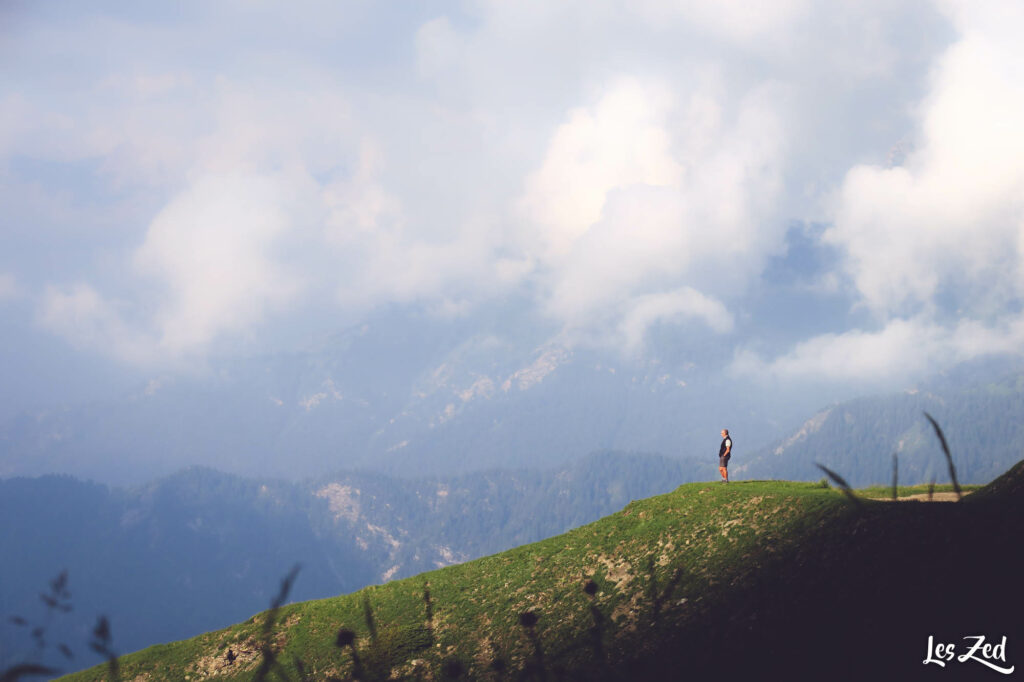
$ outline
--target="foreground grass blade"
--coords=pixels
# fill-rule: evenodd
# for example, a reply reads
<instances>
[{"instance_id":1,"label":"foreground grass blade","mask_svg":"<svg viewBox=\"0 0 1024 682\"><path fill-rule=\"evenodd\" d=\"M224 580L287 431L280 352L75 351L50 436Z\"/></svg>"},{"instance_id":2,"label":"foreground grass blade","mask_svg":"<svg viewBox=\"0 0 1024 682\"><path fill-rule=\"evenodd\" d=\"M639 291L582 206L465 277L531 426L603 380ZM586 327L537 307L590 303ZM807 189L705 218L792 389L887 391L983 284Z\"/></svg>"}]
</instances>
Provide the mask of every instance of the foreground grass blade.
<instances>
[{"instance_id":1,"label":"foreground grass blade","mask_svg":"<svg viewBox=\"0 0 1024 682\"><path fill-rule=\"evenodd\" d=\"M287 601L288 595L300 569L300 565L296 564L281 582L280 590L271 603L271 608L268 612L262 628L263 641L261 645L262 662L254 677L255 682L261 682L266 679L271 672L276 672L279 677L284 680L290 680L273 649L272 642L273 630L279 610Z\"/></svg>"},{"instance_id":2,"label":"foreground grass blade","mask_svg":"<svg viewBox=\"0 0 1024 682\"><path fill-rule=\"evenodd\" d=\"M895 502L898 498L898 457L895 452L892 457L893 465L892 490L892 500Z\"/></svg>"},{"instance_id":3,"label":"foreground grass blade","mask_svg":"<svg viewBox=\"0 0 1024 682\"><path fill-rule=\"evenodd\" d=\"M942 449L947 460L948 465L954 489L957 494L958 500L962 498L961 489L959 485L953 460L944 434L941 428L934 418L928 412L923 412L933 427L940 441Z\"/></svg>"},{"instance_id":4,"label":"foreground grass blade","mask_svg":"<svg viewBox=\"0 0 1024 682\"><path fill-rule=\"evenodd\" d=\"M857 497L848 483L838 474L822 464L816 462L815 465L825 473L842 491L851 502L859 509L863 507L861 500Z\"/></svg>"},{"instance_id":5,"label":"foreground grass blade","mask_svg":"<svg viewBox=\"0 0 1024 682\"><path fill-rule=\"evenodd\" d=\"M51 677L59 673L57 670L33 663L16 665L0 672L0 682L15 682L24 678L43 676Z\"/></svg>"}]
</instances>

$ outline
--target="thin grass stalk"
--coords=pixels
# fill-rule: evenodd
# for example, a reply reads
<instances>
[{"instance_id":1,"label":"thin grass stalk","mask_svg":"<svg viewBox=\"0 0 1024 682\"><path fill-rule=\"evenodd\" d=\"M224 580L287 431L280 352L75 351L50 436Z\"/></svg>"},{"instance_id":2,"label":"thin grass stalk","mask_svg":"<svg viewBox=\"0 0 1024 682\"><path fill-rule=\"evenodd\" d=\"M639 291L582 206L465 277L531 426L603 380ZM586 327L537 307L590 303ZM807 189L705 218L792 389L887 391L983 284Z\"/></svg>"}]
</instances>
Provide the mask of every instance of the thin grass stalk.
<instances>
[{"instance_id":1,"label":"thin grass stalk","mask_svg":"<svg viewBox=\"0 0 1024 682\"><path fill-rule=\"evenodd\" d=\"M93 638L89 646L97 653L105 657L108 663L108 680L111 682L116 682L120 680L118 657L112 648L112 637L109 622L106 616L101 615L98 619L95 627L93 631Z\"/></svg>"},{"instance_id":2,"label":"thin grass stalk","mask_svg":"<svg viewBox=\"0 0 1024 682\"><path fill-rule=\"evenodd\" d=\"M898 501L898 455L893 452L892 459L893 466L892 485L892 501Z\"/></svg>"},{"instance_id":3,"label":"thin grass stalk","mask_svg":"<svg viewBox=\"0 0 1024 682\"><path fill-rule=\"evenodd\" d=\"M378 644L378 631L368 595L364 593L362 603L364 618L367 628L370 634L372 644L375 646Z\"/></svg>"},{"instance_id":4,"label":"thin grass stalk","mask_svg":"<svg viewBox=\"0 0 1024 682\"><path fill-rule=\"evenodd\" d=\"M423 587L423 599L425 607L425 619L431 649L432 651L435 643L434 622L434 614L433 603L428 582L424 582Z\"/></svg>"},{"instance_id":5,"label":"thin grass stalk","mask_svg":"<svg viewBox=\"0 0 1024 682\"><path fill-rule=\"evenodd\" d=\"M255 682L261 682L272 672L276 673L280 679L288 680L289 678L281 663L277 660L277 656L273 649L272 640L273 630L279 610L286 602L292 586L300 570L300 565L296 564L282 580L278 594L273 599L262 628L262 634L261 653L262 661L254 677Z\"/></svg>"},{"instance_id":6,"label":"thin grass stalk","mask_svg":"<svg viewBox=\"0 0 1024 682\"><path fill-rule=\"evenodd\" d=\"M843 477L822 464L816 462L815 465L825 473L842 491L847 498L859 509L863 509L863 504Z\"/></svg>"},{"instance_id":7,"label":"thin grass stalk","mask_svg":"<svg viewBox=\"0 0 1024 682\"><path fill-rule=\"evenodd\" d=\"M942 449L947 461L953 485L958 497L958 500L962 498L961 489L959 485L953 460L944 434L941 428L934 418L928 412L923 412L933 427L940 441Z\"/></svg>"},{"instance_id":8,"label":"thin grass stalk","mask_svg":"<svg viewBox=\"0 0 1024 682\"><path fill-rule=\"evenodd\" d=\"M52 677L60 673L58 670L34 663L24 663L15 665L5 670L0 670L0 682L16 682L22 678L43 676Z\"/></svg>"}]
</instances>

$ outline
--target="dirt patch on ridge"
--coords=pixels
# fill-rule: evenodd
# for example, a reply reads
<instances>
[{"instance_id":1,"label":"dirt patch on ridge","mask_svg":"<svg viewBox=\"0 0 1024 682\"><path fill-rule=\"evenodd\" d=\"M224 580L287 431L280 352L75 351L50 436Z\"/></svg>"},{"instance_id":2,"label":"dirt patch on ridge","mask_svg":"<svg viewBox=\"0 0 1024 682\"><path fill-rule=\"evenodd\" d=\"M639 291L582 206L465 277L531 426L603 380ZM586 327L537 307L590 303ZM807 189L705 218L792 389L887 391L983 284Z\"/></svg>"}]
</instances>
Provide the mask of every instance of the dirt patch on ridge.
<instances>
[{"instance_id":1,"label":"dirt patch on ridge","mask_svg":"<svg viewBox=\"0 0 1024 682\"><path fill-rule=\"evenodd\" d=\"M941 502L956 502L959 498L956 492L935 492L931 495L924 493L911 495L897 498L897 501L902 502L908 501ZM891 497L881 497L879 498L870 498L879 501L892 501ZM962 493L965 498L972 491L966 491Z\"/></svg>"},{"instance_id":2,"label":"dirt patch on ridge","mask_svg":"<svg viewBox=\"0 0 1024 682\"><path fill-rule=\"evenodd\" d=\"M623 592L622 588L632 581L634 577L632 572L630 563L624 560L615 561L614 557L610 557L602 555L595 560L605 568L605 579L609 582L613 584L618 591Z\"/></svg>"}]
</instances>

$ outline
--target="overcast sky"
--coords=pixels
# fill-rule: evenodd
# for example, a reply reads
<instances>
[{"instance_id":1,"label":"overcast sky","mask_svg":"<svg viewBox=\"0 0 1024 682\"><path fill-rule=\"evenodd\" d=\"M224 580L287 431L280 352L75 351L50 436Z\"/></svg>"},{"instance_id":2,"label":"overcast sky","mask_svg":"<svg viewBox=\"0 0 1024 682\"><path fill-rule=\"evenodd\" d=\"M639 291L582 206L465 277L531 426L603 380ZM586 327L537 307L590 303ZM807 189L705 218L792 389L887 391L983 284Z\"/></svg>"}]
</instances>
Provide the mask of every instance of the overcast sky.
<instances>
[{"instance_id":1,"label":"overcast sky","mask_svg":"<svg viewBox=\"0 0 1024 682\"><path fill-rule=\"evenodd\" d=\"M647 332L655 323L714 333L730 351L723 373L782 381L815 375L840 382L921 373L989 353L1018 351L1024 340L1024 49L1024 4L1016 1L788 0L760 4L729 0L378 2L13 2L0 3L0 317L7 404L29 395L32 370L54 382L87 366L115 371L176 371L220 351L284 338L304 320L342 326L394 303L453 318L517 299L565 345L594 344L642 355Z\"/></svg>"}]
</instances>

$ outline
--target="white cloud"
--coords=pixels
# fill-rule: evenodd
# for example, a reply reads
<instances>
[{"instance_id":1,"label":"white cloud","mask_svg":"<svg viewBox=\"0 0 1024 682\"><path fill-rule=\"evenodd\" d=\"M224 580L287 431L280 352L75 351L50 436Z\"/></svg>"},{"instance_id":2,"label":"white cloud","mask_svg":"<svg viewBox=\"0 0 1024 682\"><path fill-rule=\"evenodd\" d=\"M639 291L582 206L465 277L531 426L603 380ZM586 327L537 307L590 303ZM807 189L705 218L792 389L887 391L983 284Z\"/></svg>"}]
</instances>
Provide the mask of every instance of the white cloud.
<instances>
[{"instance_id":1,"label":"white cloud","mask_svg":"<svg viewBox=\"0 0 1024 682\"><path fill-rule=\"evenodd\" d=\"M290 302L302 287L302 279L282 266L274 256L275 248L292 228L293 197L286 196L280 179L239 176L209 175L200 177L156 215L131 260L142 296L113 302L87 283L76 284L67 291L49 286L40 303L39 322L79 347L100 351L135 364L165 363L203 354L220 336L245 332L263 320L264 316Z\"/></svg>"},{"instance_id":2,"label":"white cloud","mask_svg":"<svg viewBox=\"0 0 1024 682\"><path fill-rule=\"evenodd\" d=\"M11 273L0 273L0 301L12 299L19 295L19 289L16 278Z\"/></svg>"},{"instance_id":3,"label":"white cloud","mask_svg":"<svg viewBox=\"0 0 1024 682\"><path fill-rule=\"evenodd\" d=\"M7 155L11 149L15 148L18 141L24 134L32 113L30 105L24 96L16 92L7 92L0 100L0 154Z\"/></svg>"},{"instance_id":4,"label":"white cloud","mask_svg":"<svg viewBox=\"0 0 1024 682\"><path fill-rule=\"evenodd\" d=\"M48 29L18 37L14 87L0 99L0 156L18 159L63 166L89 176L81 193L133 209L109 214L117 236L97 233L96 262L132 263L131 276L82 276L86 289L52 288L45 311L64 311L50 327L72 335L75 319L96 339L105 331L128 335L133 356L200 354L220 338L241 335L304 306L324 316L395 302L415 303L439 314L458 315L510 292L579 337L636 349L653 323L697 324L722 334L734 329L731 310L752 290L767 258L781 250L787 221L817 212L823 189L841 181L828 240L846 254L845 272L880 316L917 314L950 282L966 281L985 292L989 314L1018 291L984 269L995 253L1019 273L1024 241L998 214L1018 187L1019 136L1003 129L1020 114L1013 30L989 40L998 22L966 3L951 13L964 38L936 67L931 96L922 103L916 146L899 169L849 166L888 147L906 131L906 109L935 46L915 22L929 13L918 1L833 3L787 0L765 9L741 2L579 2L476 2L430 10L369 5L356 13L323 7L317 12L239 11L236 5L205 6L173 25L108 19L83 9L85 32ZM35 47L77 58L74 71L47 70ZM964 249L961 215L980 216L983 237ZM987 125L978 138L951 135L984 114ZM358 37L359 49L338 50L337 29ZM62 195L44 180L34 185L45 197ZM967 198L951 199L956 184L965 183ZM922 236L920 225L933 222L942 229ZM51 285L64 275L55 270L42 275ZM888 230L890 217L910 227ZM185 54L166 47L191 44ZM71 196L66 214L80 210Z\"/></svg>"},{"instance_id":5,"label":"white cloud","mask_svg":"<svg viewBox=\"0 0 1024 682\"><path fill-rule=\"evenodd\" d=\"M357 242L360 237L389 227L388 223L401 222L403 218L400 200L384 188L379 177L384 160L382 152L372 140L363 139L355 171L351 176L337 179L323 188L323 199L329 210L325 225L325 236L333 245L345 247Z\"/></svg>"},{"instance_id":6,"label":"white cloud","mask_svg":"<svg viewBox=\"0 0 1024 682\"><path fill-rule=\"evenodd\" d=\"M642 0L634 5L654 26L662 26L668 21L684 21L731 42L744 44L744 48L757 47L758 43L770 42L774 48L795 21L805 13L810 3L804 0L782 0L770 3L752 3L741 0L720 0L716 2L705 2L698 0Z\"/></svg>"},{"instance_id":7,"label":"white cloud","mask_svg":"<svg viewBox=\"0 0 1024 682\"><path fill-rule=\"evenodd\" d=\"M681 291L689 301L738 294L759 273L761 260L779 245L784 228L777 216L786 133L780 117L785 104L785 90L768 84L751 90L731 112L715 98L712 87L693 91L677 103L664 86L646 86L634 80L618 80L593 107L573 110L554 134L542 167L528 178L521 207L540 229L535 243L540 267L549 285L544 308L570 330L611 325L626 329L630 347L643 337L643 327L659 317L640 313L651 300L679 300ZM729 330L720 313L692 316L719 331Z\"/></svg>"},{"instance_id":8,"label":"white cloud","mask_svg":"<svg viewBox=\"0 0 1024 682\"><path fill-rule=\"evenodd\" d=\"M609 192L616 188L633 185L670 186L679 184L682 169L671 155L671 136L665 127L672 102L671 93L662 84L647 85L625 77L612 85L592 108L582 107L568 113L566 122L554 132L541 167L526 179L526 191L520 205L526 217L540 227L539 241L542 246L541 258L557 259L566 255L578 239L600 218Z\"/></svg>"},{"instance_id":9,"label":"white cloud","mask_svg":"<svg viewBox=\"0 0 1024 682\"><path fill-rule=\"evenodd\" d=\"M965 320L951 327L933 323L924 318L894 319L877 332L852 331L818 336L798 344L790 352L771 360L766 360L750 349L738 350L730 369L734 374L772 379L851 383L855 385L892 385L921 378L944 367L990 354L1018 353L1024 344L1024 316L1016 316L998 325L988 326L972 320Z\"/></svg>"},{"instance_id":10,"label":"white cloud","mask_svg":"<svg viewBox=\"0 0 1024 682\"><path fill-rule=\"evenodd\" d=\"M346 265L337 283L338 301L347 308L361 309L388 302L424 302L433 304L447 315L469 310L467 299L476 300L502 283L516 281L523 271L514 261L494 257L495 235L491 225L475 223L446 228L438 234L424 223L425 216L410 216L403 202L384 185L389 163L379 145L364 138L354 173L326 186L321 194L328 211L323 233L328 245L345 258Z\"/></svg>"},{"instance_id":11,"label":"white cloud","mask_svg":"<svg viewBox=\"0 0 1024 682\"><path fill-rule=\"evenodd\" d=\"M126 323L117 307L106 300L88 284L77 284L65 292L51 286L44 292L38 312L37 321L40 325L65 338L77 348L108 353L130 363L147 363L152 361L152 342Z\"/></svg>"},{"instance_id":12,"label":"white cloud","mask_svg":"<svg viewBox=\"0 0 1024 682\"><path fill-rule=\"evenodd\" d=\"M160 347L172 355L201 350L221 333L244 330L261 319L267 311L286 304L299 290L299 279L284 269L273 256L275 245L291 228L286 196L282 196L282 184L271 179L239 176L204 176L164 208L151 223L144 242L134 256L135 269L144 276L154 278L167 288L167 297L154 320Z\"/></svg>"},{"instance_id":13,"label":"white cloud","mask_svg":"<svg viewBox=\"0 0 1024 682\"><path fill-rule=\"evenodd\" d=\"M656 322L676 322L697 318L717 332L724 333L732 330L734 322L733 317L721 302L708 297L689 287L685 287L676 291L653 294L641 295L630 301L628 311L623 316L619 328L626 350L635 352L642 347L647 329Z\"/></svg>"},{"instance_id":14,"label":"white cloud","mask_svg":"<svg viewBox=\"0 0 1024 682\"><path fill-rule=\"evenodd\" d=\"M1024 53L1017 38L1024 27L1024 11L1018 3L958 3L955 7L962 38L939 59L932 76L931 90L921 104L917 142L900 167L856 166L847 173L834 207L834 226L823 235L826 242L844 250L846 271L867 305L880 316L914 314L932 309L940 295L953 299L964 313L986 316L1024 295L1024 260L1021 255L1024 232L1024 141L1019 122L1024 119Z\"/></svg>"},{"instance_id":15,"label":"white cloud","mask_svg":"<svg viewBox=\"0 0 1024 682\"><path fill-rule=\"evenodd\" d=\"M1016 312L1024 295L1024 140L1018 123L1024 119L1024 53L1017 38L1024 27L1024 9L1017 3L948 3L944 4L961 36L935 63L928 92L919 105L914 145L899 167L857 165L848 171L833 203L833 224L823 235L824 242L840 249L844 270L865 305L883 326L879 331L856 330L818 336L796 345L790 352L768 362L749 350L738 353L732 367L735 372L782 378L814 378L858 383L903 380L986 354L1020 353L1024 345L1024 317Z\"/></svg>"},{"instance_id":16,"label":"white cloud","mask_svg":"<svg viewBox=\"0 0 1024 682\"><path fill-rule=\"evenodd\" d=\"M447 17L442 16L426 22L418 29L415 37L416 55L416 68L420 77L429 79L442 77L445 72L457 67L460 60L463 47L463 42Z\"/></svg>"}]
</instances>

